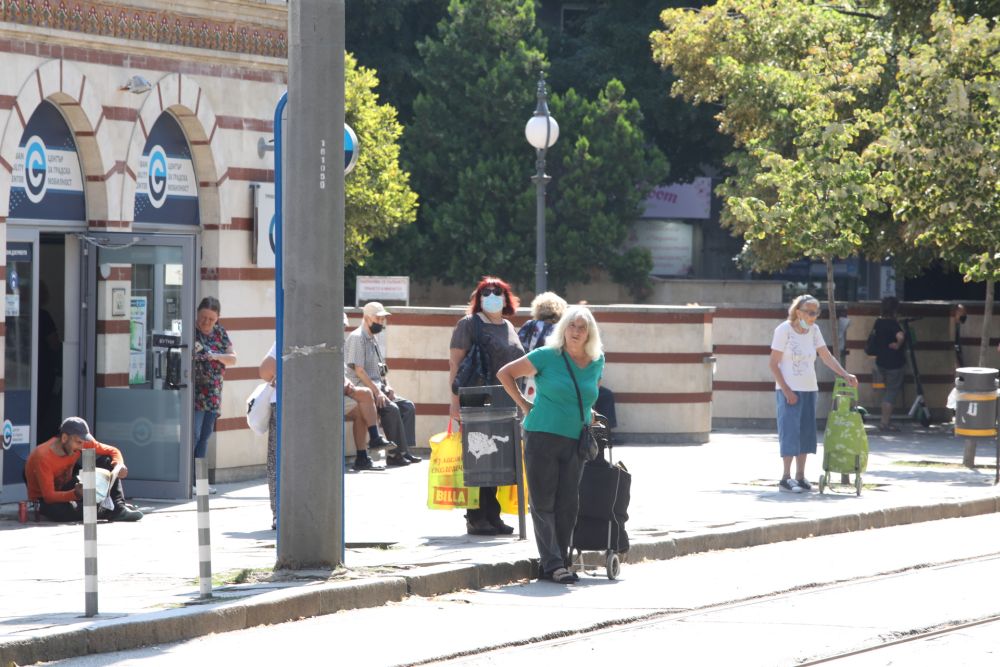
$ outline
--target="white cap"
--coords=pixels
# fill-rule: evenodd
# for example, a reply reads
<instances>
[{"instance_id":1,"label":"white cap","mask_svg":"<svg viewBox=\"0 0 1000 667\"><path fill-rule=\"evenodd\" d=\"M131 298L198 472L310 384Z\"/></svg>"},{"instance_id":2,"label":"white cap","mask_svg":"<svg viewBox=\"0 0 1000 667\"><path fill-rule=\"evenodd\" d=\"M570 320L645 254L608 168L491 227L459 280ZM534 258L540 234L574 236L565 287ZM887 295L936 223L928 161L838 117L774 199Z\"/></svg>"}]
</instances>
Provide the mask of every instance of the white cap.
<instances>
[{"instance_id":1,"label":"white cap","mask_svg":"<svg viewBox=\"0 0 1000 667\"><path fill-rule=\"evenodd\" d=\"M380 302L373 301L366 304L363 309L364 316L371 318L375 317L388 316L390 314Z\"/></svg>"}]
</instances>

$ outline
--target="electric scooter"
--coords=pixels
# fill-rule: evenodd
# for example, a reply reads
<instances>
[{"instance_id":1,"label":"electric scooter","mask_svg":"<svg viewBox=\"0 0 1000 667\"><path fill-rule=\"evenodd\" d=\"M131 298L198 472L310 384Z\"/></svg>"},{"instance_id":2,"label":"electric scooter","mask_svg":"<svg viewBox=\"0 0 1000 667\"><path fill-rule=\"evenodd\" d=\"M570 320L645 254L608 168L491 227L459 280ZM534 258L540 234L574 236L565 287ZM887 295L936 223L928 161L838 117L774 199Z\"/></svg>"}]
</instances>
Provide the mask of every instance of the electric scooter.
<instances>
[{"instance_id":1,"label":"electric scooter","mask_svg":"<svg viewBox=\"0 0 1000 667\"><path fill-rule=\"evenodd\" d=\"M908 355L913 374L916 394L915 399L908 413L910 419L917 419L923 427L928 427L930 423L930 412L924 397L924 392L915 354L915 342L910 323L922 318L903 318L899 320L903 328Z\"/></svg>"}]
</instances>

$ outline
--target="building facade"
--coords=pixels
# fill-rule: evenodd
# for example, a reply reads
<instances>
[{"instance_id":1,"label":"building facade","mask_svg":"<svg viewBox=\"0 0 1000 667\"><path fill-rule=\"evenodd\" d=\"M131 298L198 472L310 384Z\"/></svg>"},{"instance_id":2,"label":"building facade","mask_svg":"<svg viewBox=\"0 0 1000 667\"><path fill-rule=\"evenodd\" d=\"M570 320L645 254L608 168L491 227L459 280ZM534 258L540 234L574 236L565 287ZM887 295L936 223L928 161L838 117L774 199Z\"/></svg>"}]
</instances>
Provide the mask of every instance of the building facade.
<instances>
[{"instance_id":1,"label":"building facade","mask_svg":"<svg viewBox=\"0 0 1000 667\"><path fill-rule=\"evenodd\" d=\"M6 252L3 382L2 502L23 498L22 469L30 449L54 434L62 417L79 414L89 420L97 438L123 448L130 470L129 495L182 498L190 493L193 384L191 361L196 303L205 295L217 295L239 362L227 370L222 409L209 465L230 479L260 472L267 443L246 428L244 399L257 379L256 367L274 337L274 271L255 264L254 184L273 182L273 154L258 151L258 140L272 138L274 108L287 83L287 6L254 1L74 2L0 0L0 244Z\"/></svg>"}]
</instances>

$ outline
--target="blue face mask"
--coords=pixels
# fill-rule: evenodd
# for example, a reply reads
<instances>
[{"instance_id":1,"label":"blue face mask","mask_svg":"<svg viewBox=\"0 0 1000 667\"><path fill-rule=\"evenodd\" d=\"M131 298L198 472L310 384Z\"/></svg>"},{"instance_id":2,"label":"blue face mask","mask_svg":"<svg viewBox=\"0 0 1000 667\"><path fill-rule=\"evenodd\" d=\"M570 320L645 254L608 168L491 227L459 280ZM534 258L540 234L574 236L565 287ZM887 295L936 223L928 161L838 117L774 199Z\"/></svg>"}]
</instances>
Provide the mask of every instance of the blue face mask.
<instances>
[{"instance_id":1,"label":"blue face mask","mask_svg":"<svg viewBox=\"0 0 1000 667\"><path fill-rule=\"evenodd\" d=\"M500 295L491 294L481 298L481 304L484 311L488 313L498 313L502 311L504 306L504 297Z\"/></svg>"},{"instance_id":2,"label":"blue face mask","mask_svg":"<svg viewBox=\"0 0 1000 667\"><path fill-rule=\"evenodd\" d=\"M798 321L800 327L805 330L808 331L810 327L810 323L806 320L801 318Z\"/></svg>"}]
</instances>

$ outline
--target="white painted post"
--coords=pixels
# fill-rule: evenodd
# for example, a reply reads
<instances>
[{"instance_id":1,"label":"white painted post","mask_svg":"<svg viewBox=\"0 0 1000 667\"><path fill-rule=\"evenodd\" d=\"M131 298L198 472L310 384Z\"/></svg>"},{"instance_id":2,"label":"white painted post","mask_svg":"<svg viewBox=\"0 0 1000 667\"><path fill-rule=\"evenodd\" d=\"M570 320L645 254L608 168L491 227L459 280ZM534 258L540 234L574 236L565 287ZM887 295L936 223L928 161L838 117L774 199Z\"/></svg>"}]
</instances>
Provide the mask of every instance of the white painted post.
<instances>
[{"instance_id":1,"label":"white painted post","mask_svg":"<svg viewBox=\"0 0 1000 667\"><path fill-rule=\"evenodd\" d=\"M199 555L199 567L200 597L204 599L212 598L211 542L210 537L209 502L208 466L206 458L195 458L196 472L196 491Z\"/></svg>"},{"instance_id":2,"label":"white painted post","mask_svg":"<svg viewBox=\"0 0 1000 667\"><path fill-rule=\"evenodd\" d=\"M96 460L96 451L92 448L82 450L82 470L81 481L83 488L82 492L85 560L85 617L92 617L98 614L97 544L97 513L95 468Z\"/></svg>"}]
</instances>

